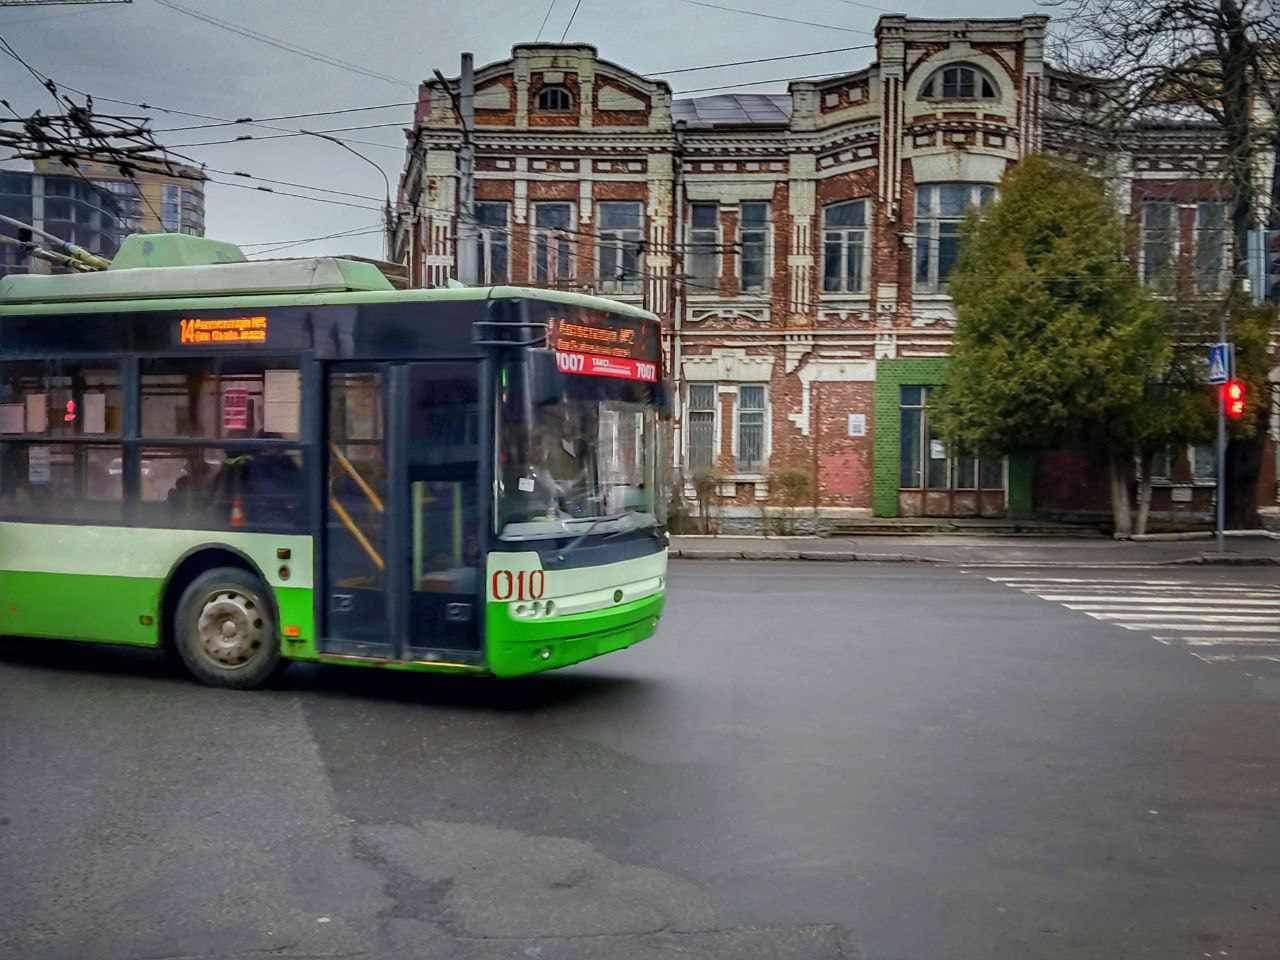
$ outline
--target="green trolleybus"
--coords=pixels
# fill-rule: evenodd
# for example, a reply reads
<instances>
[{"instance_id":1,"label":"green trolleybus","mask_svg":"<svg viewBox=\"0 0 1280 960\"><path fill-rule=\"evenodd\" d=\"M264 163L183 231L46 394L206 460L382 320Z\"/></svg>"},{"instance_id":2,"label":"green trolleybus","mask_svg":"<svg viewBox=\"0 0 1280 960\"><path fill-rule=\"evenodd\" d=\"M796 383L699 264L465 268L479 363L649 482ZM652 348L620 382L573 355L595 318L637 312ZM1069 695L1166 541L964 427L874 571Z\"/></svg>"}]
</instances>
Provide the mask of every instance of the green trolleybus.
<instances>
[{"instance_id":1,"label":"green trolleybus","mask_svg":"<svg viewBox=\"0 0 1280 960\"><path fill-rule=\"evenodd\" d=\"M667 549L658 447L665 395L656 316L625 304L577 294L501 287L395 291L373 264L337 259L246 261L234 245L166 234L129 238L108 270L67 276L13 276L0 280L0 635L172 647L197 679L243 688L261 683L282 662L297 660L511 676L567 665L634 644L653 634L663 607Z\"/></svg>"}]
</instances>

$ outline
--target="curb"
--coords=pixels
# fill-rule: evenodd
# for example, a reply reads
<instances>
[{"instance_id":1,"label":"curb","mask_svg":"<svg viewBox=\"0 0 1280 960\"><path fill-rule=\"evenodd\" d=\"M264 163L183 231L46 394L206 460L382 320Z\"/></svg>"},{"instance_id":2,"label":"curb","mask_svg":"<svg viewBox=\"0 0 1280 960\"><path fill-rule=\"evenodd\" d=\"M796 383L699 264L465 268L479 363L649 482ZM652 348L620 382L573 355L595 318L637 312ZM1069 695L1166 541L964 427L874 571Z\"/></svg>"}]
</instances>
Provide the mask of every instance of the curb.
<instances>
[{"instance_id":1,"label":"curb","mask_svg":"<svg viewBox=\"0 0 1280 960\"><path fill-rule=\"evenodd\" d=\"M1195 531L1193 532L1142 534L1134 534L1124 537L1117 535L1113 539L1122 542L1126 541L1139 542L1174 542L1211 541L1216 537L1213 531ZM1280 533L1261 529L1251 530L1223 530L1224 537L1232 539L1269 539L1280 540Z\"/></svg>"},{"instance_id":2,"label":"curb","mask_svg":"<svg viewBox=\"0 0 1280 960\"><path fill-rule=\"evenodd\" d=\"M1178 566L1280 566L1280 557L1221 556L1210 554L1163 560L1106 561L1006 560L957 559L900 554L855 553L851 551L770 551L710 550L673 548L668 551L669 558L705 561L769 561L852 562L936 564L976 568L980 567L1019 568L1034 567L1080 569L1169 567Z\"/></svg>"}]
</instances>

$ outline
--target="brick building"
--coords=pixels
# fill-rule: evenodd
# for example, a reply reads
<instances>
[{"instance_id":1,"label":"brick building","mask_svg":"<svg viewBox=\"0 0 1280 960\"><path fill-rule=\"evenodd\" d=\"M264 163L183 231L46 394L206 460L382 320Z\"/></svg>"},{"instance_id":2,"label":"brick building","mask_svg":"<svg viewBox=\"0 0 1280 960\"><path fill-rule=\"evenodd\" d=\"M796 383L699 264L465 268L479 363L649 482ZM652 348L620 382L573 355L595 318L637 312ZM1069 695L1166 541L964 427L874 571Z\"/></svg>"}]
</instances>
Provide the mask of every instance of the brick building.
<instances>
[{"instance_id":1,"label":"brick building","mask_svg":"<svg viewBox=\"0 0 1280 960\"><path fill-rule=\"evenodd\" d=\"M568 286L642 304L664 318L664 356L679 388L672 457L679 477L716 476L727 526L759 520L761 504L777 503L783 473L804 473L826 519L912 515L969 516L1106 510L1106 493L1091 466L1068 454L983 460L952 456L929 429L928 392L943 380L955 322L946 284L966 210L990 201L1004 169L1028 152L1045 151L1078 158L1092 154L1086 89L1044 61L1045 16L1000 20L919 20L887 15L878 21L874 63L849 73L790 85L787 94L740 94L673 99L669 86L602 59L586 45L526 44L475 72L476 219L482 282ZM1220 188L1202 176L1218 144L1212 127L1181 122L1145 127L1133 153L1108 158L1141 234L1136 267L1155 284L1177 269L1192 296L1213 296L1224 287L1230 262ZM395 258L408 264L413 285L441 285L456 269L458 152L463 136L448 92L434 81L421 87L402 183ZM1154 511L1203 511L1207 504L1205 450L1172 451L1162 464ZM1277 505L1275 420L1259 499Z\"/></svg>"}]
</instances>

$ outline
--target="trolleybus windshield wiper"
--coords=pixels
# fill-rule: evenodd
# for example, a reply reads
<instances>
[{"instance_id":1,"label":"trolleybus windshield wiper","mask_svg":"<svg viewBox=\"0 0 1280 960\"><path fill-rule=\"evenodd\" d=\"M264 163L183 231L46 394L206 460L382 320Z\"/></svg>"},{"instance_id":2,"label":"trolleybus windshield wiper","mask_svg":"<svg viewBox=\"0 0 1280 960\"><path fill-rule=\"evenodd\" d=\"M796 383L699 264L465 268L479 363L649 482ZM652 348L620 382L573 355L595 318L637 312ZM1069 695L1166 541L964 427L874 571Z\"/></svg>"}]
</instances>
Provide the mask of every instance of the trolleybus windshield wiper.
<instances>
[{"instance_id":1,"label":"trolleybus windshield wiper","mask_svg":"<svg viewBox=\"0 0 1280 960\"><path fill-rule=\"evenodd\" d=\"M572 552L596 530L603 523L613 521L620 521L633 517L643 517L651 515L643 511L631 509L618 514L590 518L590 525L572 541L558 552L558 556L561 560L567 554ZM631 527L623 530L613 531L620 534L639 527Z\"/></svg>"}]
</instances>

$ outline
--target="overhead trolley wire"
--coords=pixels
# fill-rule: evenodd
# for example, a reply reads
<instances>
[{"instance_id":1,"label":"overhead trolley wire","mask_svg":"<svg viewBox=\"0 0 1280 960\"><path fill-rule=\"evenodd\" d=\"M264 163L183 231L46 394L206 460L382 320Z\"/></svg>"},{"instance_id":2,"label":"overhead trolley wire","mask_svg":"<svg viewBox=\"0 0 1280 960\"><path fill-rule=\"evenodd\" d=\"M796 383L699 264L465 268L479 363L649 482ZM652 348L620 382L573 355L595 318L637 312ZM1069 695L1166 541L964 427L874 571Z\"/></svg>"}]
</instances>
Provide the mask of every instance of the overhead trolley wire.
<instances>
[{"instance_id":1,"label":"overhead trolley wire","mask_svg":"<svg viewBox=\"0 0 1280 960\"><path fill-rule=\"evenodd\" d=\"M872 31L851 28L830 24L782 16L709 2L709 0L683 0L683 2L702 7L716 10L761 18L780 22L817 27L823 29L874 36Z\"/></svg>"},{"instance_id":2,"label":"overhead trolley wire","mask_svg":"<svg viewBox=\"0 0 1280 960\"><path fill-rule=\"evenodd\" d=\"M555 5L556 0L550 0L541 24L535 38L535 43L540 41L542 34L544 31L550 15Z\"/></svg>"},{"instance_id":3,"label":"overhead trolley wire","mask_svg":"<svg viewBox=\"0 0 1280 960\"><path fill-rule=\"evenodd\" d=\"M572 25L583 0L576 0L576 2L570 17L562 33L560 40L561 44L565 42L568 32Z\"/></svg>"},{"instance_id":4,"label":"overhead trolley wire","mask_svg":"<svg viewBox=\"0 0 1280 960\"><path fill-rule=\"evenodd\" d=\"M152 133L181 132L230 126L241 124L262 124L272 121L302 119L341 114L364 112L385 109L416 106L417 100L329 110L254 118L246 117L203 124L160 128L154 128Z\"/></svg>"},{"instance_id":5,"label":"overhead trolley wire","mask_svg":"<svg viewBox=\"0 0 1280 960\"><path fill-rule=\"evenodd\" d=\"M297 244L336 238L351 234L355 234L376 229L381 230L383 226L379 223L350 228L329 234L302 238L278 238L274 240L264 241L240 242L235 244L241 248L250 247L272 247L287 244Z\"/></svg>"},{"instance_id":6,"label":"overhead trolley wire","mask_svg":"<svg viewBox=\"0 0 1280 960\"><path fill-rule=\"evenodd\" d=\"M236 23L224 20L168 0L154 0L162 6L215 27L281 50L367 77L399 85L413 85L412 81L376 72L356 64L252 29Z\"/></svg>"},{"instance_id":7,"label":"overhead trolley wire","mask_svg":"<svg viewBox=\"0 0 1280 960\"><path fill-rule=\"evenodd\" d=\"M875 44L862 44L852 46L771 57L757 58L735 61L724 62L713 64L649 72L645 75L651 77L660 76L667 76L684 73L705 71L723 68L774 62L870 49L874 49Z\"/></svg>"}]
</instances>

